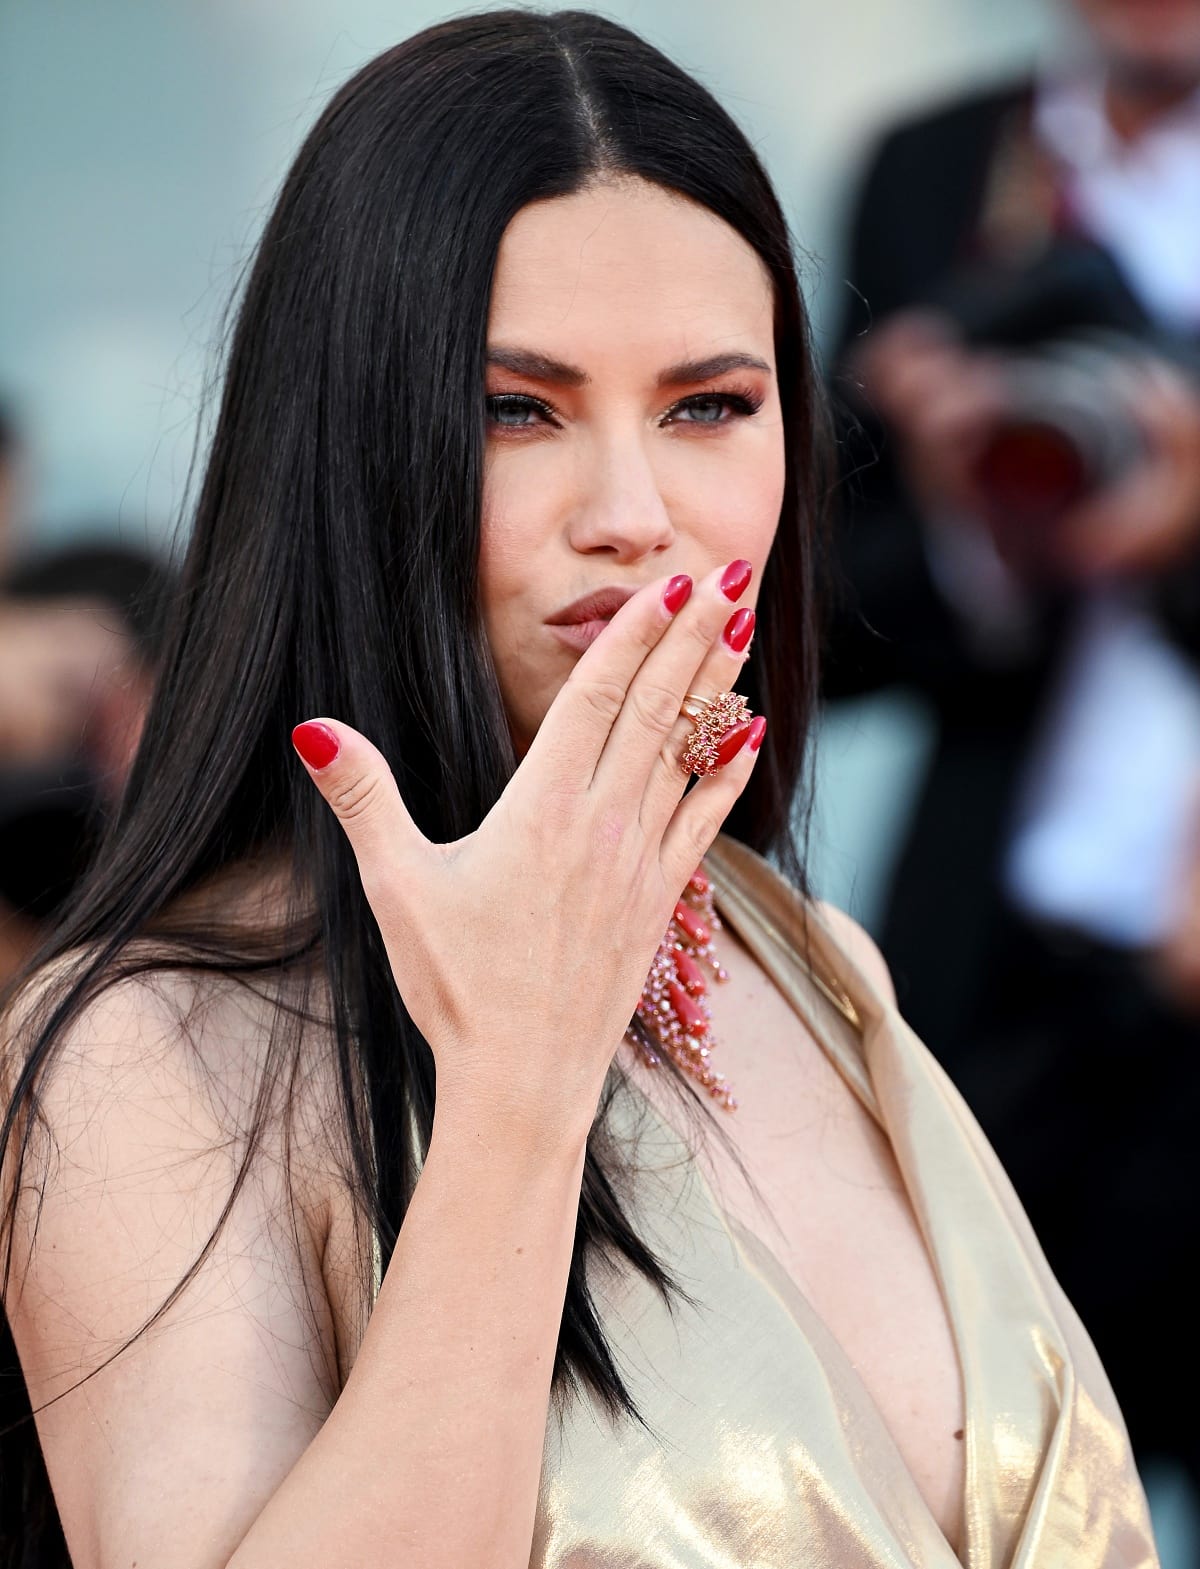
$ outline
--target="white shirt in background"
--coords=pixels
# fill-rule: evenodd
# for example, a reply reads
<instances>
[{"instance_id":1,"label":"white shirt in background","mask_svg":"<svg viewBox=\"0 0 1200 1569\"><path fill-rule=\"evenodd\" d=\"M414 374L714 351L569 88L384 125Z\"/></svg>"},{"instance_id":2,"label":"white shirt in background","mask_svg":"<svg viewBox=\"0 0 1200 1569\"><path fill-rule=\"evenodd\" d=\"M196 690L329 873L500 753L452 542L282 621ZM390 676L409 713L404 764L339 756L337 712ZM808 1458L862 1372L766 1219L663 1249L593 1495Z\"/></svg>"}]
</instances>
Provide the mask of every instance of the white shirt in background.
<instances>
[{"instance_id":1,"label":"white shirt in background","mask_svg":"<svg viewBox=\"0 0 1200 1569\"><path fill-rule=\"evenodd\" d=\"M1115 582L1091 591L1080 605L1055 691L1020 790L1017 824L1007 855L1006 880L1010 894L1026 912L1066 924L1121 947L1151 946L1167 935L1175 909L1190 843L1200 816L1200 678L1142 608L1137 584ZM1118 140L1103 112L1103 79L1097 76L1043 86L1035 106L1035 131L1067 171L1072 206L1087 231L1115 257L1148 314L1174 330L1200 333L1200 92L1129 145Z\"/></svg>"}]
</instances>

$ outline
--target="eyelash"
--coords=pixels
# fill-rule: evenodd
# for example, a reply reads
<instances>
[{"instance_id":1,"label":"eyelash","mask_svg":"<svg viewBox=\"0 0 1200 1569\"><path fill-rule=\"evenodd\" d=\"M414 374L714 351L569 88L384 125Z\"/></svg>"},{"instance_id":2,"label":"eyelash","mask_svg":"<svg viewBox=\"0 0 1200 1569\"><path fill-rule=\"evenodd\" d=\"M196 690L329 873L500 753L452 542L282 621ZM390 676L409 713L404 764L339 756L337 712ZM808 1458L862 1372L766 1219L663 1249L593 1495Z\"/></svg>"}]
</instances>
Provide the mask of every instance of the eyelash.
<instances>
[{"instance_id":1,"label":"eyelash","mask_svg":"<svg viewBox=\"0 0 1200 1569\"><path fill-rule=\"evenodd\" d=\"M751 417L762 408L763 397L752 388L738 388L719 392L693 394L680 400L669 408L663 417L664 424L680 411L693 406L719 404L735 417ZM490 419L494 420L494 413L499 408L536 410L549 424L558 426L553 409L540 399L528 394L504 393L487 396L486 403ZM732 423L728 418L709 421L684 421L683 423L716 428ZM521 432L537 428L537 426L502 426L509 433Z\"/></svg>"}]
</instances>

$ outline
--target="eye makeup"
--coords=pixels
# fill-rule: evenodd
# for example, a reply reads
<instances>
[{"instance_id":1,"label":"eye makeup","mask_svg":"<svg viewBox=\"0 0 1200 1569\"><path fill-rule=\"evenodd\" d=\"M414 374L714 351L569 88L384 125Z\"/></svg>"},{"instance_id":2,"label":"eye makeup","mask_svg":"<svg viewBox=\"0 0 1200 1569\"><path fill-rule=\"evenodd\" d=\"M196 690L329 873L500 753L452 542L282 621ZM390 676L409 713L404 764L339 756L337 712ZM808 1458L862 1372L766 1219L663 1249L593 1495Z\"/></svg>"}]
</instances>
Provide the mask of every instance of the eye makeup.
<instances>
[{"instance_id":1,"label":"eye makeup","mask_svg":"<svg viewBox=\"0 0 1200 1569\"><path fill-rule=\"evenodd\" d=\"M660 423L714 428L729 425L734 419L751 417L763 407L764 397L758 390L748 387L690 394L674 403L661 417ZM558 428L559 422L551 405L531 394L513 392L490 394L485 400L489 422L494 428L511 432L537 429L539 422ZM708 411L716 411L717 418L704 417Z\"/></svg>"}]
</instances>

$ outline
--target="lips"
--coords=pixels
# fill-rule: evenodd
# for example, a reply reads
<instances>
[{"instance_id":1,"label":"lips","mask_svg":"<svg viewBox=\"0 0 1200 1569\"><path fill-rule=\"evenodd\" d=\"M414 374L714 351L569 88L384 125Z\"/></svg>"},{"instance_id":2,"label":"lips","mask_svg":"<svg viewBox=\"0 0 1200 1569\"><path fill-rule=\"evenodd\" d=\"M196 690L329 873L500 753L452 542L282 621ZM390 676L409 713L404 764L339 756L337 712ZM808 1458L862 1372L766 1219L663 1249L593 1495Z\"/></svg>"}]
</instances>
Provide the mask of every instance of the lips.
<instances>
[{"instance_id":1,"label":"lips","mask_svg":"<svg viewBox=\"0 0 1200 1569\"><path fill-rule=\"evenodd\" d=\"M576 653L581 653L602 633L615 613L637 590L627 587L609 586L584 596L546 618L546 624L553 628L555 637Z\"/></svg>"},{"instance_id":2,"label":"lips","mask_svg":"<svg viewBox=\"0 0 1200 1569\"><path fill-rule=\"evenodd\" d=\"M577 600L546 618L546 624L553 626L569 626L609 620L624 603L637 591L629 587L606 586Z\"/></svg>"}]
</instances>

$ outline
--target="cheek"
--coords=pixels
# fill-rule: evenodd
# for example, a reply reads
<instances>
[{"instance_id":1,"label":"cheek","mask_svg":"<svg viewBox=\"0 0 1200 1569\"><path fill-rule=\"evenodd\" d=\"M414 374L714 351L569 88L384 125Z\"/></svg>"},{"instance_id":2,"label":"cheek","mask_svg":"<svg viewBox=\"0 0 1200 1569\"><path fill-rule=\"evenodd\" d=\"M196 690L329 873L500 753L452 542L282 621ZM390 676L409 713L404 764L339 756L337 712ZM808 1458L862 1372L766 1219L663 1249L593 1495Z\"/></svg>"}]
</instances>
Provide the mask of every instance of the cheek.
<instances>
[{"instance_id":1,"label":"cheek","mask_svg":"<svg viewBox=\"0 0 1200 1569\"><path fill-rule=\"evenodd\" d=\"M488 451L485 466L478 575L480 611L502 696L519 751L523 751L540 723L553 692L549 689L551 672L543 668L546 652L531 633L548 607L543 601L547 579L553 584L555 545L561 531L561 498L544 461L538 465L532 443L530 449Z\"/></svg>"},{"instance_id":2,"label":"cheek","mask_svg":"<svg viewBox=\"0 0 1200 1569\"><path fill-rule=\"evenodd\" d=\"M529 483L529 475L522 479L519 453L489 452L485 464L479 562L478 567L481 607L489 638L502 636L505 623L514 614L527 590L542 546L552 525L545 487Z\"/></svg>"},{"instance_id":3,"label":"cheek","mask_svg":"<svg viewBox=\"0 0 1200 1569\"><path fill-rule=\"evenodd\" d=\"M729 442L711 442L712 451L684 452L663 478L664 497L671 513L701 547L713 565L739 556L749 560L760 570L768 554L777 528L785 486L785 458L782 425L776 423L742 427Z\"/></svg>"}]
</instances>

